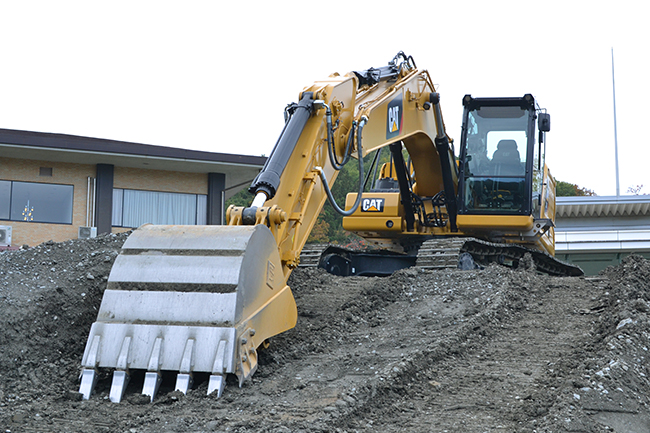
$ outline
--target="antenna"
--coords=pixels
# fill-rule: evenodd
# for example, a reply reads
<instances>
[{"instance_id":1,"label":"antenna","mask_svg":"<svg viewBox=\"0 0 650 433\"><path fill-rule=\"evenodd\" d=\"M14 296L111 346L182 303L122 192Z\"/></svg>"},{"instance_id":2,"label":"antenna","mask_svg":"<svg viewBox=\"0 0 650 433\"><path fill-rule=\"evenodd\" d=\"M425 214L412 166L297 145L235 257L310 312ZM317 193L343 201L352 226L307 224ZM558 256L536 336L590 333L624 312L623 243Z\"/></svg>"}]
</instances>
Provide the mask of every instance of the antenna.
<instances>
[{"instance_id":1,"label":"antenna","mask_svg":"<svg viewBox=\"0 0 650 433\"><path fill-rule=\"evenodd\" d=\"M614 126L615 152L615 161L616 183L616 197L620 197L619 174L618 150L617 135L616 107L615 85L614 72L614 60L613 47L611 48L612 64L612 77L613 85L612 83L613 95L613 104Z\"/></svg>"}]
</instances>

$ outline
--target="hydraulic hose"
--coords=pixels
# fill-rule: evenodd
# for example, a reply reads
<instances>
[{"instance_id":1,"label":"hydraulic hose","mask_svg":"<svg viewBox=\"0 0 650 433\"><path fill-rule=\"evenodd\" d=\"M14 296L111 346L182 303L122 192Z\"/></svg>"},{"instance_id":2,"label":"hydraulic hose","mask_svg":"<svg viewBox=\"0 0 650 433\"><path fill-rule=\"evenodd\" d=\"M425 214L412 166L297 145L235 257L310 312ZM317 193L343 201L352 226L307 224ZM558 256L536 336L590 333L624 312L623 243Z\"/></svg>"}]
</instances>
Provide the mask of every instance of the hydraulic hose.
<instances>
[{"instance_id":1,"label":"hydraulic hose","mask_svg":"<svg viewBox=\"0 0 650 433\"><path fill-rule=\"evenodd\" d=\"M362 132L364 127L368 120L367 116L362 116L361 120L358 125L357 132L357 149L359 172L359 188L356 200L354 204L350 210L346 211L340 208L336 202L328 185L327 179L322 168L318 167L315 168L319 173L322 183L329 201L335 211L344 216L350 216L358 209L361 199L364 187L364 179L363 175L364 171L362 145ZM354 127L350 134L352 136L354 131Z\"/></svg>"},{"instance_id":2,"label":"hydraulic hose","mask_svg":"<svg viewBox=\"0 0 650 433\"><path fill-rule=\"evenodd\" d=\"M343 160L339 163L335 152L333 138L332 134L333 130L332 123L332 113L330 107L323 101L315 101L326 108L327 139L327 145L329 158L332 166L335 170L341 170L346 163L348 162L351 155L351 145L353 141L354 133L356 122L353 122L352 129L350 132L344 152L343 156Z\"/></svg>"},{"instance_id":3,"label":"hydraulic hose","mask_svg":"<svg viewBox=\"0 0 650 433\"><path fill-rule=\"evenodd\" d=\"M376 177L377 166L376 164L380 156L381 150L381 148L376 151L368 173L367 174L365 178L364 185L364 190L366 186L372 174L372 178L375 179Z\"/></svg>"}]
</instances>

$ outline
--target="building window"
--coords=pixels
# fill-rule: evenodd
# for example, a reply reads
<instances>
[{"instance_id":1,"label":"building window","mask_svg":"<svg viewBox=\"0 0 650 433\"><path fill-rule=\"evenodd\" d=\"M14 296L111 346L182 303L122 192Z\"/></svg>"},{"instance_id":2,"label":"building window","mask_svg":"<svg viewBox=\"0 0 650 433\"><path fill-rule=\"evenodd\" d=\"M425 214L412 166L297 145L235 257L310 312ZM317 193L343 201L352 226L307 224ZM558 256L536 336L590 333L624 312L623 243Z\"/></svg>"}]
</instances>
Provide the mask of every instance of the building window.
<instances>
[{"instance_id":1,"label":"building window","mask_svg":"<svg viewBox=\"0 0 650 433\"><path fill-rule=\"evenodd\" d=\"M138 227L143 224L147 223L169 225L205 225L207 220L207 195L160 192L123 189L113 189L113 204L112 225L124 227Z\"/></svg>"},{"instance_id":2,"label":"building window","mask_svg":"<svg viewBox=\"0 0 650 433\"><path fill-rule=\"evenodd\" d=\"M114 188L113 191L112 219L112 226L121 227L123 219L123 194L124 190L122 189Z\"/></svg>"},{"instance_id":3,"label":"building window","mask_svg":"<svg viewBox=\"0 0 650 433\"><path fill-rule=\"evenodd\" d=\"M14 221L22 221L46 223L72 224L73 204L74 187L70 185L51 184L11 181L0 181L0 219L6 219Z\"/></svg>"},{"instance_id":4,"label":"building window","mask_svg":"<svg viewBox=\"0 0 650 433\"><path fill-rule=\"evenodd\" d=\"M10 211L11 189L11 181L0 181L0 219L9 220Z\"/></svg>"},{"instance_id":5,"label":"building window","mask_svg":"<svg viewBox=\"0 0 650 433\"><path fill-rule=\"evenodd\" d=\"M39 176L48 177L52 177L53 173L52 167L40 167L39 172Z\"/></svg>"}]
</instances>

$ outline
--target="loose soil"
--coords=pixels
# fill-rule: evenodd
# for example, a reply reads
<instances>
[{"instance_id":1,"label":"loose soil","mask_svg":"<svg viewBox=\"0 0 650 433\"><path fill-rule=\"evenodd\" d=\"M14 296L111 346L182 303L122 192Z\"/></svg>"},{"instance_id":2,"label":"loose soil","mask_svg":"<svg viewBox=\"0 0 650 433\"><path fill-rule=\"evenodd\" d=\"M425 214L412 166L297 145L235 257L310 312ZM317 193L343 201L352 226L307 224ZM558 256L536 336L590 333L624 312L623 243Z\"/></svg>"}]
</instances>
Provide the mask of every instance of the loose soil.
<instances>
[{"instance_id":1,"label":"loose soil","mask_svg":"<svg viewBox=\"0 0 650 433\"><path fill-rule=\"evenodd\" d=\"M270 347L260 352L260 365L253 379L240 388L232 377L221 398L206 394L208 378L197 375L194 388L186 395L173 391L174 375L165 376L161 390L153 404L138 395L143 380L135 373L122 404L109 402L110 372L103 372L91 400L80 401L78 391L81 359L89 329L96 316L112 263L128 233L60 243L47 242L31 249L0 252L0 432L116 432L121 433L198 432L650 432L650 385L647 361L650 338L650 262L635 255L595 277L551 277L529 270L494 267L476 271L406 269L385 278L337 277L315 268L298 268L289 279L298 304L299 318L297 327L272 339Z\"/></svg>"}]
</instances>

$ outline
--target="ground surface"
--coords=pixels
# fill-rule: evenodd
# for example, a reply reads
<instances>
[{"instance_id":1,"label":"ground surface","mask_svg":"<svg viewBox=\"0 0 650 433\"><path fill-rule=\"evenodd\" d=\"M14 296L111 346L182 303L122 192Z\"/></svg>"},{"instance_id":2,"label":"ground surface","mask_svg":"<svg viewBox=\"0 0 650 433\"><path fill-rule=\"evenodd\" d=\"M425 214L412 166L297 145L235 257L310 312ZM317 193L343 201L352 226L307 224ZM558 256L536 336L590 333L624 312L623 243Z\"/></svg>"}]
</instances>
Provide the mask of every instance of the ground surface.
<instances>
[{"instance_id":1,"label":"ground surface","mask_svg":"<svg viewBox=\"0 0 650 433\"><path fill-rule=\"evenodd\" d=\"M479 271L438 271L403 270L388 278L336 277L315 269L297 269L289 280L299 308L298 327L273 339L271 346L260 354L260 366L252 381L239 388L231 380L221 399L206 395L207 383L200 381L186 396L172 391L174 377L167 377L154 404L146 404L137 395L143 379L134 377L121 404L109 403L110 376L106 371L90 401L77 401L79 366L90 325L94 321L111 265L126 235L56 243L47 243L31 249L0 253L0 432L385 432L421 431L442 432L650 432L650 384L647 360L650 343L650 262L635 256L594 278L560 278L494 267Z\"/></svg>"}]
</instances>

